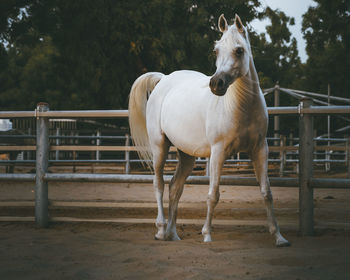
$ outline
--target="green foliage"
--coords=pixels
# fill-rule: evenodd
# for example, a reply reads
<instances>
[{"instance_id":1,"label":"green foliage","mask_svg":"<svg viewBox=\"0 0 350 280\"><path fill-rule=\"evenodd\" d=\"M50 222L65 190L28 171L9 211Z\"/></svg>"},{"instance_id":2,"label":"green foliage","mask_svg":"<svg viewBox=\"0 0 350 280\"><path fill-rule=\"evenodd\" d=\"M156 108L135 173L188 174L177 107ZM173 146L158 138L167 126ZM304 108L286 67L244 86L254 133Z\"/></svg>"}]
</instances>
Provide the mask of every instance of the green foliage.
<instances>
[{"instance_id":1,"label":"green foliage","mask_svg":"<svg viewBox=\"0 0 350 280\"><path fill-rule=\"evenodd\" d=\"M315 0L317 5L308 9L307 13L304 16L302 30L307 43L307 53L309 57L305 66L305 80L303 86L306 90L323 93L327 93L329 83L332 95L340 96L349 98L350 78L349 80L350 58L350 2L346 0L335 0L331 1L321 0ZM347 125L349 123L332 117L333 122L331 127L339 127ZM320 124L323 121L323 126L319 126L326 130L325 120L320 120Z\"/></svg>"},{"instance_id":2,"label":"green foliage","mask_svg":"<svg viewBox=\"0 0 350 280\"><path fill-rule=\"evenodd\" d=\"M308 88L320 92L327 92L328 82L331 86L332 92L338 96L348 97L350 82L348 72L350 68L350 2L345 0L336 0L332 1L320 0L316 0L318 6L309 8L308 12L304 15L302 31L307 42L307 51L309 58L306 65L307 77L305 85Z\"/></svg>"},{"instance_id":3,"label":"green foliage","mask_svg":"<svg viewBox=\"0 0 350 280\"><path fill-rule=\"evenodd\" d=\"M190 69L197 70L209 75L215 71L215 56L212 51L214 42L221 36L216 27L219 15L223 12L231 25L235 14L239 14L243 21L248 23L256 18L268 17L271 22L267 29L267 35L250 32L254 56L262 87L273 87L277 81L284 87L302 88L304 70L299 58L295 39L291 37L288 27L294 24L293 18L289 18L282 11L267 9L263 12L258 12L260 0L187 0L183 1L169 0L163 1L157 0L143 1L137 0L121 1L105 0L101 1L89 0L66 1L62 0L27 0L15 1L7 0L0 3L0 40L8 42L6 48L0 43L0 106L2 110L32 110L39 101L47 101L52 109L111 109L126 108L129 91L134 80L143 73L150 71L158 71L166 73L181 69ZM296 101L284 96L281 101L285 105L295 105Z\"/></svg>"},{"instance_id":4,"label":"green foliage","mask_svg":"<svg viewBox=\"0 0 350 280\"><path fill-rule=\"evenodd\" d=\"M294 19L287 16L281 11L267 8L264 14L270 21L270 25L266 26L267 34L258 34L252 33L250 38L252 47L255 65L259 75L261 88L270 88L279 83L281 87L290 88L302 89L301 84L303 77L303 68L299 57L295 38L292 38L289 30L289 26L294 24ZM297 119L294 117L281 119L280 127L281 133L288 134L292 127L297 127ZM294 106L298 104L298 100L286 94L280 93L280 106ZM268 106L274 106L274 95L270 94L265 97ZM270 136L274 127L270 124Z\"/></svg>"},{"instance_id":5,"label":"green foliage","mask_svg":"<svg viewBox=\"0 0 350 280\"><path fill-rule=\"evenodd\" d=\"M290 25L294 25L294 19L286 16L283 12L266 8L266 16L270 19L271 24L267 26L267 34L271 40L267 39L265 34L254 34L251 38L251 43L253 47L253 52L255 64L260 77L261 85L264 88L269 88L274 86L278 82L285 87L292 87L295 83L302 75L300 58L299 57L295 38L292 38L288 26Z\"/></svg>"},{"instance_id":6,"label":"green foliage","mask_svg":"<svg viewBox=\"0 0 350 280\"><path fill-rule=\"evenodd\" d=\"M214 57L212 53L213 43L220 36L216 29L216 23L220 14L224 12L228 18L234 18L234 13L239 13L245 20L249 21L258 16L256 9L259 5L259 0L248 1L210 0L200 1L151 0L146 2L138 0L120 1L107 0L103 1L87 0L70 1L56 0L48 1L39 0L8 1L0 20L1 36L9 43L7 51L1 46L1 61L6 69L0 76L2 82L0 107L4 109L32 109L36 102L46 100L55 109L111 109L126 108L128 94L132 83L141 74L148 71L159 71L167 73L180 69L194 69L211 75L215 69Z\"/></svg>"}]
</instances>

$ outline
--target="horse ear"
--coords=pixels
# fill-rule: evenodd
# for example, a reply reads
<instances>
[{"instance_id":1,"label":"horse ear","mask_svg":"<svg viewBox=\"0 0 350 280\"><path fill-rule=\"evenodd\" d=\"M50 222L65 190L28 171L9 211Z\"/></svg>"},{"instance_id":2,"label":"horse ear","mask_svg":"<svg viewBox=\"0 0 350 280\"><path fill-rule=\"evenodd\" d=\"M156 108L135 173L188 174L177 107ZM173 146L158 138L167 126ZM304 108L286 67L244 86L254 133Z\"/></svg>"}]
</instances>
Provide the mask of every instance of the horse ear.
<instances>
[{"instance_id":1,"label":"horse ear","mask_svg":"<svg viewBox=\"0 0 350 280\"><path fill-rule=\"evenodd\" d=\"M224 16L224 14L221 14L218 21L218 25L219 29L222 33L226 31L227 31L228 27L227 21L226 20Z\"/></svg>"},{"instance_id":2,"label":"horse ear","mask_svg":"<svg viewBox=\"0 0 350 280\"><path fill-rule=\"evenodd\" d=\"M243 33L244 31L244 27L242 22L239 16L236 14L235 17L235 24L239 32Z\"/></svg>"}]
</instances>

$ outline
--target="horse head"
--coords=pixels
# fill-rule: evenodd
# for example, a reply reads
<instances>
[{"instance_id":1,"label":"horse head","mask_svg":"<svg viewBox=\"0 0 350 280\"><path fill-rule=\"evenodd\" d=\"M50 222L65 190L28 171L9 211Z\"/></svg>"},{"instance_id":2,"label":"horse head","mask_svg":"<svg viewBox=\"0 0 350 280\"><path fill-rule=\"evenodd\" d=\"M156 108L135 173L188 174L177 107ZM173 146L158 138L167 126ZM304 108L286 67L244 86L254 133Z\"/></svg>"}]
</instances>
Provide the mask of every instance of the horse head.
<instances>
[{"instance_id":1,"label":"horse head","mask_svg":"<svg viewBox=\"0 0 350 280\"><path fill-rule=\"evenodd\" d=\"M213 94L220 96L223 96L226 92L228 88L236 79L246 75L249 70L249 62L251 53L247 30L242 23L240 18L236 13L235 17L234 24L229 26L223 14L219 17L218 24L219 30L223 33L221 39L215 43L216 61L216 66L217 68L215 73L210 80L210 88Z\"/></svg>"}]
</instances>

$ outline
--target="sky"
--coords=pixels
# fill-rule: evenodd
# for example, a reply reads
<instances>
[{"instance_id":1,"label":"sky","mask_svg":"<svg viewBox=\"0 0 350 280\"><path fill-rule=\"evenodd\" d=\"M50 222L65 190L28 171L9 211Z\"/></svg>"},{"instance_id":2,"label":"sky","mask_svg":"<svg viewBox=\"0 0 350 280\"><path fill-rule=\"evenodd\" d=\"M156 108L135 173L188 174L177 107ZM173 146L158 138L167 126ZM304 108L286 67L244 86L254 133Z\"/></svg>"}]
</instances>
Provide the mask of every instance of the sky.
<instances>
[{"instance_id":1,"label":"sky","mask_svg":"<svg viewBox=\"0 0 350 280\"><path fill-rule=\"evenodd\" d=\"M310 6L316 6L316 3L312 0L261 0L261 3L264 9L267 5L273 9L278 9L284 12L288 17L294 17L295 21L295 26L289 26L289 29L292 34L292 36L296 38L297 42L298 51L302 62L305 62L307 59L307 55L305 49L306 43L302 36L301 28L302 24L302 15L307 11ZM251 22L251 26L259 33L266 32L265 26L270 23L268 19L262 20L264 21L255 20Z\"/></svg>"}]
</instances>

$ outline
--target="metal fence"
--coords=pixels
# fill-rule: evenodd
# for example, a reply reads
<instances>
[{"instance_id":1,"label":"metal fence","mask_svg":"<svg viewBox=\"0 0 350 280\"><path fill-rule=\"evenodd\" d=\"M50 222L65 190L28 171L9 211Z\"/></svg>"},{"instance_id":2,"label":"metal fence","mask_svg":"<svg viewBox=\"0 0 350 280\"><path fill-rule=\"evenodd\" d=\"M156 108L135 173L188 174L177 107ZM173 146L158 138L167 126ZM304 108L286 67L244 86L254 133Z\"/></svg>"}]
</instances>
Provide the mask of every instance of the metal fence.
<instances>
[{"instance_id":1,"label":"metal fence","mask_svg":"<svg viewBox=\"0 0 350 280\"><path fill-rule=\"evenodd\" d=\"M153 180L151 175L117 174L78 174L66 173L62 174L54 173L48 173L49 155L50 148L49 141L49 118L124 118L128 116L127 110L93 111L50 111L47 103L39 103L35 111L0 112L0 118L35 118L37 123L36 126L36 147L32 150L36 150L36 174L0 174L0 180L32 181L36 180L35 199L35 215L36 223L42 227L47 227L49 222L48 215L48 182L55 181L133 182L138 183L149 183ZM292 186L299 187L299 227L302 234L307 235L312 235L314 227L313 220L313 188L350 188L350 179L314 178L312 173L313 169L312 165L313 161L314 145L313 132L313 116L321 114L350 114L350 106L312 106L310 99L303 99L298 107L278 107L268 108L269 115L279 115L286 114L299 116L299 144L298 148L299 158L299 178L270 178L271 186ZM255 178L222 176L220 184L237 185L256 185ZM210 181L208 176L190 176L186 182L188 184L206 184ZM137 149L137 147L125 146L129 148L122 147L114 148L123 151L130 152L131 149ZM58 150L67 149L73 149L70 147L58 146ZM169 176L165 176L166 183L170 180ZM55 146L51 146L51 150L55 150ZM347 146L347 154L349 154L349 146ZM102 146L98 146L100 152Z\"/></svg>"}]
</instances>

